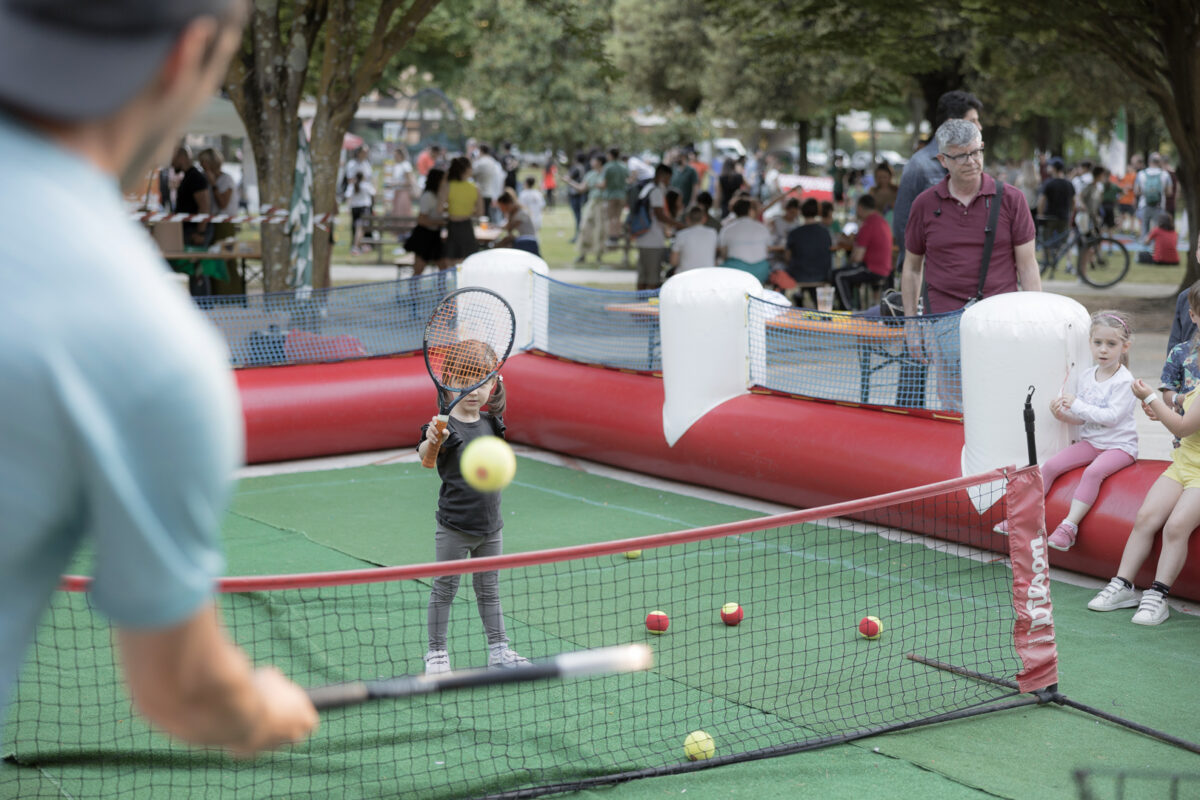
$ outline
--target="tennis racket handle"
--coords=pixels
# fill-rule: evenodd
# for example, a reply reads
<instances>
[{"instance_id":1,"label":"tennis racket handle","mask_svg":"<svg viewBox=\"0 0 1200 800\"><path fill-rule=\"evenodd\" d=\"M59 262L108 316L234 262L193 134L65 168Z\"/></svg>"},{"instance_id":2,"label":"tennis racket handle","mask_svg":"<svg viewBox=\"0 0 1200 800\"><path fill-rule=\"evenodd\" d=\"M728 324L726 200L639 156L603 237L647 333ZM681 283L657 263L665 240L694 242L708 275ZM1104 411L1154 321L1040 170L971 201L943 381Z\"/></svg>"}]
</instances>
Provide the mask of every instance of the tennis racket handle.
<instances>
[{"instance_id":1,"label":"tennis racket handle","mask_svg":"<svg viewBox=\"0 0 1200 800\"><path fill-rule=\"evenodd\" d=\"M311 688L307 690L308 697L318 711L323 710L358 704L364 702L371 697L366 682L356 681Z\"/></svg>"},{"instance_id":2,"label":"tennis racket handle","mask_svg":"<svg viewBox=\"0 0 1200 800\"><path fill-rule=\"evenodd\" d=\"M422 466L426 468L433 468L436 466L438 453L439 453L443 434L447 426L447 417L443 416L439 416L436 420L436 426L439 436L437 443L433 444L427 448L425 454L422 459Z\"/></svg>"}]
</instances>

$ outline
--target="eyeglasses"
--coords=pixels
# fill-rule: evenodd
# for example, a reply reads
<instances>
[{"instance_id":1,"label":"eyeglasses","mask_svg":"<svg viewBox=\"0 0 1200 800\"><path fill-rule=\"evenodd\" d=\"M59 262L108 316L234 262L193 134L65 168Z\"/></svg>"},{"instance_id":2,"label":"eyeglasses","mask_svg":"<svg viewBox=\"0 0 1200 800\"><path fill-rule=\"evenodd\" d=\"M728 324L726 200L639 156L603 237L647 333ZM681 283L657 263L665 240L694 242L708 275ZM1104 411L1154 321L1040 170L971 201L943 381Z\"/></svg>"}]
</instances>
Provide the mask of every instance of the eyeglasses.
<instances>
[{"instance_id":1,"label":"eyeglasses","mask_svg":"<svg viewBox=\"0 0 1200 800\"><path fill-rule=\"evenodd\" d=\"M948 159L957 163L961 163L968 159L970 159L982 162L984 154L984 147L982 146L974 151L953 155L945 153L940 154Z\"/></svg>"}]
</instances>

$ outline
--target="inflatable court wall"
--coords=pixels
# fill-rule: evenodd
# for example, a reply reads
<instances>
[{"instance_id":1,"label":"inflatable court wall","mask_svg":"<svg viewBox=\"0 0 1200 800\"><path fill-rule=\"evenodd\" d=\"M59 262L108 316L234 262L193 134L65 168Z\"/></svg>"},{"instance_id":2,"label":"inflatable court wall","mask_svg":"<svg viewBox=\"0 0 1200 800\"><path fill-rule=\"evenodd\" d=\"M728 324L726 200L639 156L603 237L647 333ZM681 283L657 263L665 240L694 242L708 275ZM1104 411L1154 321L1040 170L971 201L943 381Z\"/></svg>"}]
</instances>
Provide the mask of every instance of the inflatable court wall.
<instances>
[{"instance_id":1,"label":"inflatable court wall","mask_svg":"<svg viewBox=\"0 0 1200 800\"><path fill-rule=\"evenodd\" d=\"M1049 401L1065 387L1071 366L1089 365L1087 312L1071 299L1040 293L1005 295L978 303L961 315L962 419L876 405L797 399L761 389L761 374L774 366L755 344L774 315L793 312L771 306L766 315L747 313L750 303L762 304L766 293L747 274L716 268L687 272L668 280L657 300L640 295L634 312L658 322L649 346L661 346L661 374L593 366L544 355L549 313L545 262L521 251L489 251L468 258L458 269L457 286L480 285L497 291L512 304L518 320L518 345L527 349L512 356L503 371L509 399L506 420L512 441L623 468L799 507L810 507L890 492L1027 461L1022 410L1029 386L1033 386L1039 461L1066 445L1075 432L1048 413ZM237 370L247 428L247 460L252 463L416 445L420 427L435 411L435 396L420 353L395 357ZM1167 463L1145 459L1106 480L1071 552L1053 554L1054 565L1105 578L1113 573L1140 502ZM953 538L970 529L992 529L999 510L979 507L967 518L952 521L912 519L906 527ZM1175 595L1200 599L1200 538L1193 538L1188 564L1175 586ZM1065 515L1081 471L1060 478L1047 499L1047 517L1055 523ZM1153 570L1146 568L1137 576L1139 585L1148 585ZM1005 538L993 533L995 550L1005 552ZM944 395L956 388L948 382L932 390ZM1147 564L1157 563L1157 545Z\"/></svg>"}]
</instances>

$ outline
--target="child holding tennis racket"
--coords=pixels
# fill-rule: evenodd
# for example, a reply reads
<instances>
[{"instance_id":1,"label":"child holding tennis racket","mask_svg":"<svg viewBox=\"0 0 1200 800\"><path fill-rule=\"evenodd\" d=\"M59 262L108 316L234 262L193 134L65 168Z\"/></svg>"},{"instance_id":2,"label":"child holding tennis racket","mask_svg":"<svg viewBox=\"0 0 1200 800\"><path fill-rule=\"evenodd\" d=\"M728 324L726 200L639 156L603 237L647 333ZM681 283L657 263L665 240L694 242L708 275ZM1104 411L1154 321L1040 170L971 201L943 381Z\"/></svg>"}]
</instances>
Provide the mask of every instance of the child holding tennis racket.
<instances>
[{"instance_id":1,"label":"child holding tennis racket","mask_svg":"<svg viewBox=\"0 0 1200 800\"><path fill-rule=\"evenodd\" d=\"M445 430L439 430L437 416L422 428L422 438L418 450L423 459L429 451L438 448L436 465L442 481L436 516L436 561L502 555L501 493L482 493L467 485L458 466L462 450L475 438L492 435L503 438L505 427L502 420L506 401L503 383L496 375L463 397L449 412ZM500 601L497 570L473 573L473 583L478 609L488 638L488 666L507 668L527 664L528 660L509 648ZM460 575L435 577L428 606L429 649L425 656L426 675L451 671L447 645L447 630L452 602L459 587ZM450 347L441 364L442 382L447 386L469 387L494 370L499 358L491 347L480 340L465 340ZM447 396L438 399L449 403Z\"/></svg>"},{"instance_id":2,"label":"child holding tennis racket","mask_svg":"<svg viewBox=\"0 0 1200 800\"><path fill-rule=\"evenodd\" d=\"M1048 459L1042 466L1044 492L1048 493L1057 478L1071 469L1086 466L1067 515L1048 537L1048 546L1061 551L1069 550L1075 542L1079 524L1095 502L1101 484L1106 478L1136 461L1138 446L1135 413L1138 404L1130 388L1134 379L1127 367L1132 335L1130 323L1123 313L1115 311L1101 311L1091 316L1090 346L1095 364L1080 375L1076 393L1062 393L1050 403L1051 413L1061 421L1082 426L1080 440ZM1007 533L1006 522L996 527L998 532Z\"/></svg>"}]
</instances>

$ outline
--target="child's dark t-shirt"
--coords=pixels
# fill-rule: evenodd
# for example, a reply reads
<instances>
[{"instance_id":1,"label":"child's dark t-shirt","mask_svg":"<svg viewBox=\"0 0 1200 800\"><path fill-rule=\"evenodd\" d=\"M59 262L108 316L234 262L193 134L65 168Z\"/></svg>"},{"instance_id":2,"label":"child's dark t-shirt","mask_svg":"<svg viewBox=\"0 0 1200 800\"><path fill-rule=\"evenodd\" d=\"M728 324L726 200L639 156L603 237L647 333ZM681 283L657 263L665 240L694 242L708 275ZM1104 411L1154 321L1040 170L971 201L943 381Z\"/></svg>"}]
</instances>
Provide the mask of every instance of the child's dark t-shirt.
<instances>
[{"instance_id":1,"label":"child's dark t-shirt","mask_svg":"<svg viewBox=\"0 0 1200 800\"><path fill-rule=\"evenodd\" d=\"M491 534L502 529L501 492L483 493L468 486L458 466L463 449L473 440L482 436L494 435L503 438L505 427L501 419L482 412L478 421L471 423L463 422L451 416L448 423L449 435L438 452L437 468L442 481L436 517L439 524L464 533L481 536ZM428 424L422 426L422 441L425 436Z\"/></svg>"}]
</instances>

